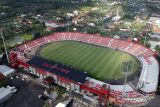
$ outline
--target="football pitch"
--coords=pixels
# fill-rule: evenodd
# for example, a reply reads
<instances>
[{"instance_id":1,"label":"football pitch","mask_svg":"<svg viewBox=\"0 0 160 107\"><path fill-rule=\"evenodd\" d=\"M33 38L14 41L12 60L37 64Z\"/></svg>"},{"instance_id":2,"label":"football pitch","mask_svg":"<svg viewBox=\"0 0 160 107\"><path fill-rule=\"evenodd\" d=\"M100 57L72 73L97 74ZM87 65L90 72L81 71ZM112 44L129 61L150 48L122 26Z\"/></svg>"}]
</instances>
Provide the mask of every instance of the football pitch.
<instances>
[{"instance_id":1,"label":"football pitch","mask_svg":"<svg viewBox=\"0 0 160 107\"><path fill-rule=\"evenodd\" d=\"M133 66L131 74L134 72L136 72L140 63L134 57L127 53L109 48L88 44L80 42L72 41L63 41L59 42L51 43L43 47L40 52L40 56L45 59L59 63L64 64L68 66L73 68L78 69L81 71L86 72L92 77L104 81L110 79L119 79L124 77L124 75L122 72L122 62L128 61L132 61L133 62Z\"/></svg>"}]
</instances>

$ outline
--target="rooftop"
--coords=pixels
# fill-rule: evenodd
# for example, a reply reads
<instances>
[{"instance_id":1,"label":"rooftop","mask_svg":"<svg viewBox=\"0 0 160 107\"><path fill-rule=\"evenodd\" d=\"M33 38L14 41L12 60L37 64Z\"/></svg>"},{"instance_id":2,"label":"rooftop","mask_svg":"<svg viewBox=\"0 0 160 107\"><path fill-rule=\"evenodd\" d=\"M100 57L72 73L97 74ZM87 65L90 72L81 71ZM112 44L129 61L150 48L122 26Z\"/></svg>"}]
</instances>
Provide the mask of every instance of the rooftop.
<instances>
[{"instance_id":1,"label":"rooftop","mask_svg":"<svg viewBox=\"0 0 160 107\"><path fill-rule=\"evenodd\" d=\"M0 65L0 73L1 73L5 76L6 76L11 73L15 71L15 70L5 65Z\"/></svg>"},{"instance_id":2,"label":"rooftop","mask_svg":"<svg viewBox=\"0 0 160 107\"><path fill-rule=\"evenodd\" d=\"M76 82L82 83L82 84L87 80L85 80L87 76L87 74L81 71L68 67L65 65L59 64L55 62L46 60L42 58L38 57L33 57L32 59L27 62L29 64L36 67L40 68L44 70L60 76L67 78Z\"/></svg>"},{"instance_id":3,"label":"rooftop","mask_svg":"<svg viewBox=\"0 0 160 107\"><path fill-rule=\"evenodd\" d=\"M4 98L10 94L11 94L11 90L9 88L5 88L3 87L1 88L0 89L0 101Z\"/></svg>"}]
</instances>

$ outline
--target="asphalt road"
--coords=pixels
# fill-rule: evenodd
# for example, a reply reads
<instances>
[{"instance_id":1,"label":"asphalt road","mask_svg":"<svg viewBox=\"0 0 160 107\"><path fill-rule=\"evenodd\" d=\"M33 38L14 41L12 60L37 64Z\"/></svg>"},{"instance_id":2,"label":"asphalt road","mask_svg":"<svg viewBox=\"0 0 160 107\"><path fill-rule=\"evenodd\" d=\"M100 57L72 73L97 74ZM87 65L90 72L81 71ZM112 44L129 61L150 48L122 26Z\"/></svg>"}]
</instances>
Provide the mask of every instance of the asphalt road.
<instances>
[{"instance_id":1,"label":"asphalt road","mask_svg":"<svg viewBox=\"0 0 160 107\"><path fill-rule=\"evenodd\" d=\"M18 91L9 99L4 107L43 107L45 101L41 99L38 98L38 95L43 94L43 93L45 89L45 88L37 84L32 81L23 81L20 79L14 79L12 80L11 80L9 84L14 86L18 88Z\"/></svg>"},{"instance_id":2,"label":"asphalt road","mask_svg":"<svg viewBox=\"0 0 160 107\"><path fill-rule=\"evenodd\" d=\"M152 101L148 103L145 107L160 107L160 96L158 95L157 94L153 100L150 100Z\"/></svg>"}]
</instances>

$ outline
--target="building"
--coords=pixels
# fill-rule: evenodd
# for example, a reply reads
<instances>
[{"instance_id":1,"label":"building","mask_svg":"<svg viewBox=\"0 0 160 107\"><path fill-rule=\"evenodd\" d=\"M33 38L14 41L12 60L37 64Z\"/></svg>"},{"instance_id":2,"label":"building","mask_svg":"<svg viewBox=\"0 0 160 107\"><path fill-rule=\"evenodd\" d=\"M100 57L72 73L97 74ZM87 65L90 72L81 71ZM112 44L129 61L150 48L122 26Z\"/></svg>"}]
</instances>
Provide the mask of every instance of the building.
<instances>
[{"instance_id":1,"label":"building","mask_svg":"<svg viewBox=\"0 0 160 107\"><path fill-rule=\"evenodd\" d=\"M50 30L52 27L53 29L57 27L61 27L65 25L63 23L59 23L54 21L47 21L46 20L45 25L48 29L49 26Z\"/></svg>"},{"instance_id":2,"label":"building","mask_svg":"<svg viewBox=\"0 0 160 107\"><path fill-rule=\"evenodd\" d=\"M4 88L6 87L1 87L0 90L0 104L1 104L5 101L10 97L12 96L15 91L16 90L18 90L14 88L16 87L10 87Z\"/></svg>"},{"instance_id":3,"label":"building","mask_svg":"<svg viewBox=\"0 0 160 107\"><path fill-rule=\"evenodd\" d=\"M46 31L50 31L56 29L53 27L48 27L47 26Z\"/></svg>"},{"instance_id":4,"label":"building","mask_svg":"<svg viewBox=\"0 0 160 107\"><path fill-rule=\"evenodd\" d=\"M71 104L72 106L73 100L74 99L68 99L62 102L57 104L55 107L70 107Z\"/></svg>"},{"instance_id":5,"label":"building","mask_svg":"<svg viewBox=\"0 0 160 107\"><path fill-rule=\"evenodd\" d=\"M122 18L118 15L117 15L113 17L112 20L113 22L117 22Z\"/></svg>"},{"instance_id":6,"label":"building","mask_svg":"<svg viewBox=\"0 0 160 107\"><path fill-rule=\"evenodd\" d=\"M15 71L15 70L5 65L0 65L0 73L4 75L6 77L14 73Z\"/></svg>"},{"instance_id":7,"label":"building","mask_svg":"<svg viewBox=\"0 0 160 107\"><path fill-rule=\"evenodd\" d=\"M157 8L157 12L159 8L160 10L160 1L158 0L147 0L148 3L147 4L152 7Z\"/></svg>"},{"instance_id":8,"label":"building","mask_svg":"<svg viewBox=\"0 0 160 107\"><path fill-rule=\"evenodd\" d=\"M55 107L66 107L66 105L62 103L58 103Z\"/></svg>"},{"instance_id":9,"label":"building","mask_svg":"<svg viewBox=\"0 0 160 107\"><path fill-rule=\"evenodd\" d=\"M148 35L152 37L160 38L160 18L158 17L150 17L150 18L147 23L152 33L153 34Z\"/></svg>"}]
</instances>

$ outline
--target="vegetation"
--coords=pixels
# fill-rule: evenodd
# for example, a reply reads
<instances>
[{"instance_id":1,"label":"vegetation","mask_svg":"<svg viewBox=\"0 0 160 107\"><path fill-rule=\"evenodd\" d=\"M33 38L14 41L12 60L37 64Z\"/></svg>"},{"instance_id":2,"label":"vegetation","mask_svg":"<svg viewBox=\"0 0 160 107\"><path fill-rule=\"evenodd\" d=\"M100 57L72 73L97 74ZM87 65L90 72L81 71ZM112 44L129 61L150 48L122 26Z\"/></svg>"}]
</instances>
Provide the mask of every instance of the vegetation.
<instances>
[{"instance_id":1,"label":"vegetation","mask_svg":"<svg viewBox=\"0 0 160 107\"><path fill-rule=\"evenodd\" d=\"M63 94L66 92L66 89L63 87L55 84L53 88L54 93L55 92L57 92L58 96L57 99L61 99Z\"/></svg>"},{"instance_id":2,"label":"vegetation","mask_svg":"<svg viewBox=\"0 0 160 107\"><path fill-rule=\"evenodd\" d=\"M156 45L155 48L155 50L159 52L160 54L160 46L158 45Z\"/></svg>"},{"instance_id":3,"label":"vegetation","mask_svg":"<svg viewBox=\"0 0 160 107\"><path fill-rule=\"evenodd\" d=\"M0 87L4 87L2 86L6 85L7 81L5 80L0 80Z\"/></svg>"},{"instance_id":4,"label":"vegetation","mask_svg":"<svg viewBox=\"0 0 160 107\"><path fill-rule=\"evenodd\" d=\"M145 45L145 47L150 48L151 46L152 45L148 42L146 42Z\"/></svg>"},{"instance_id":5,"label":"vegetation","mask_svg":"<svg viewBox=\"0 0 160 107\"><path fill-rule=\"evenodd\" d=\"M128 37L139 37L141 33L145 28L147 19L151 15L147 12L153 12L158 10L159 5L152 6L149 1L143 0L138 0L134 1L130 0L125 0L121 1L115 0L108 0L104 1L90 0L87 2L83 2L75 0L19 0L2 0L0 7L0 13L5 13L0 16L0 23L5 30L5 37L9 42L7 41L8 47L13 47L18 43L11 42L13 37L19 36L27 40L31 40L33 37L29 34L34 34L39 32L41 36L44 36L54 32L73 31L73 28L76 28L76 31L89 33L93 34L98 33L103 36L112 36L116 35ZM46 31L45 21L50 20L66 24L67 22L70 26L58 27L54 29L50 31ZM117 22L112 21L112 18L118 14L122 18ZM74 16L70 16L67 20L67 13L71 13L73 14L76 9L78 11L78 15ZM74 19L78 20L77 24L72 23ZM146 47L150 47L150 45L147 41ZM94 24L94 26L89 26L90 23ZM24 13L26 17L21 17ZM23 20L16 21L20 18ZM123 33L121 29L125 29ZM0 40L0 48L2 46ZM31 22L28 25L27 21ZM144 42L142 39L142 45ZM146 12L142 11L145 10ZM37 16L40 15L40 17ZM138 17L138 19L135 18Z\"/></svg>"},{"instance_id":6,"label":"vegetation","mask_svg":"<svg viewBox=\"0 0 160 107\"><path fill-rule=\"evenodd\" d=\"M121 65L123 61L132 61L134 65L133 66L133 72L135 72L137 70L139 62L138 64L138 62L134 57L126 53L108 48L101 47L78 42L68 41L65 41L61 42L57 42L49 45L43 48L40 53L41 57L46 59L48 60L55 61L59 63L62 63L66 65L89 73L89 75L93 77L101 80L114 79L118 79L123 77L123 75L121 72Z\"/></svg>"},{"instance_id":7,"label":"vegetation","mask_svg":"<svg viewBox=\"0 0 160 107\"><path fill-rule=\"evenodd\" d=\"M149 38L147 37L141 37L141 44L144 45L146 46L144 47L150 48L151 46L152 45L148 42L149 40Z\"/></svg>"},{"instance_id":8,"label":"vegetation","mask_svg":"<svg viewBox=\"0 0 160 107\"><path fill-rule=\"evenodd\" d=\"M137 30L141 30L145 28L146 24L146 22L133 22L131 30L132 29Z\"/></svg>"},{"instance_id":9,"label":"vegetation","mask_svg":"<svg viewBox=\"0 0 160 107\"><path fill-rule=\"evenodd\" d=\"M160 95L160 86L158 86L157 89L157 94Z\"/></svg>"},{"instance_id":10,"label":"vegetation","mask_svg":"<svg viewBox=\"0 0 160 107\"><path fill-rule=\"evenodd\" d=\"M33 35L29 34L20 34L19 36L23 38L25 40L32 40L33 39Z\"/></svg>"},{"instance_id":11,"label":"vegetation","mask_svg":"<svg viewBox=\"0 0 160 107\"><path fill-rule=\"evenodd\" d=\"M145 44L143 43L149 40L149 38L147 37L141 37L141 44Z\"/></svg>"}]
</instances>

